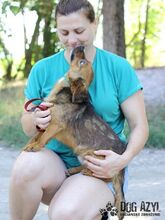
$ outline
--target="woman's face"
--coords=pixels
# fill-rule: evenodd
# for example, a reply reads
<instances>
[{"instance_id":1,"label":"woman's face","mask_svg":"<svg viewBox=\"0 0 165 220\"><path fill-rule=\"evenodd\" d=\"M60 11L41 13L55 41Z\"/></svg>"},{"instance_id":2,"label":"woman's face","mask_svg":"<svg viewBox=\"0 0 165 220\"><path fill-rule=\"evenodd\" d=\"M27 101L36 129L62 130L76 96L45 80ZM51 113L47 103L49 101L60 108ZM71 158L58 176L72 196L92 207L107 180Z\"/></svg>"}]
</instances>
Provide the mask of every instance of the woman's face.
<instances>
[{"instance_id":1,"label":"woman's face","mask_svg":"<svg viewBox=\"0 0 165 220\"><path fill-rule=\"evenodd\" d=\"M75 12L70 14L66 16L60 15L57 16L57 29L59 38L61 42L69 52L74 48L81 45L86 46L84 47L89 48L93 45L94 37L95 39L96 26L96 22L91 23L88 19L83 12L84 11L78 11L80 12Z\"/></svg>"}]
</instances>

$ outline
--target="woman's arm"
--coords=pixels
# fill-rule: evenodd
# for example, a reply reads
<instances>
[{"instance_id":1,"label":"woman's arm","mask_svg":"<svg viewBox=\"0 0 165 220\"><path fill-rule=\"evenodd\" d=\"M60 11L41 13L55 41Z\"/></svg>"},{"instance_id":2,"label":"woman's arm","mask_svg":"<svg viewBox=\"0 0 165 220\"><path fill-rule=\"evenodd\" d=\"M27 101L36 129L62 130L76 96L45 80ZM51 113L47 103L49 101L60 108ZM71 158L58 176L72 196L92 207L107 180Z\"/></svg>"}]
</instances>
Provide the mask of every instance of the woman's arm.
<instances>
[{"instance_id":1,"label":"woman's arm","mask_svg":"<svg viewBox=\"0 0 165 220\"><path fill-rule=\"evenodd\" d=\"M43 102L42 105L44 105L48 107L48 109L44 111L42 111L38 108L33 112L28 112L24 110L21 118L21 122L24 133L28 136L34 136L37 132L36 126L40 127L42 129L46 129L51 119L50 111L49 107L53 106L52 105L52 104L47 102ZM30 104L29 108L35 107L35 105L31 104ZM26 98L25 103L28 101Z\"/></svg>"},{"instance_id":2,"label":"woman's arm","mask_svg":"<svg viewBox=\"0 0 165 220\"><path fill-rule=\"evenodd\" d=\"M133 157L137 155L144 146L148 138L149 131L148 126L147 118L144 104L144 100L142 91L141 90L139 91L122 103L121 107L129 126L130 132L127 149L126 150L122 156L125 158L127 164L131 161Z\"/></svg>"},{"instance_id":3,"label":"woman's arm","mask_svg":"<svg viewBox=\"0 0 165 220\"><path fill-rule=\"evenodd\" d=\"M131 96L121 104L121 107L129 126L130 130L130 134L126 151L121 155L119 155L115 153L110 150L99 150L94 153L97 155L104 155L105 159L103 160L97 159L93 157L89 156L85 156L87 167L93 171L93 175L97 177L104 178L109 178L113 176L117 173L122 169L127 166L130 161L137 155L144 146L148 138L148 124L145 109L144 103L143 94L141 90L140 90Z\"/></svg>"}]
</instances>

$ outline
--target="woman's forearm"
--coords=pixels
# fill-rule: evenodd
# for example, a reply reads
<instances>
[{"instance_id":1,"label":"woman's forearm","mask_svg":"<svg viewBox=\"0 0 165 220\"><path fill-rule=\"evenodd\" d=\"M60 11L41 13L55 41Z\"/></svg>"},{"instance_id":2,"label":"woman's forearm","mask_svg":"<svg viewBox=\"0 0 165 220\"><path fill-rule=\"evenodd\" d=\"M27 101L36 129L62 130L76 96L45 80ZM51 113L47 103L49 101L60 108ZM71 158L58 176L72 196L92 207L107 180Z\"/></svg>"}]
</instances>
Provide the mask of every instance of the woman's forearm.
<instances>
[{"instance_id":1,"label":"woman's forearm","mask_svg":"<svg viewBox=\"0 0 165 220\"><path fill-rule=\"evenodd\" d=\"M140 90L134 94L127 99L127 100L122 103L121 107L127 121L130 129L130 133L127 148L125 152L124 152L122 156L125 164L126 165L137 155L144 146L148 138L149 131L148 130L148 123L145 109L144 100L143 94L141 90Z\"/></svg>"},{"instance_id":2,"label":"woman's forearm","mask_svg":"<svg viewBox=\"0 0 165 220\"><path fill-rule=\"evenodd\" d=\"M148 138L149 131L148 130L148 126L147 122L144 122L144 124L140 126L140 125L135 127L131 132L130 135L126 151L123 153L123 157L125 160L126 164L128 164L141 150L144 146Z\"/></svg>"},{"instance_id":3,"label":"woman's forearm","mask_svg":"<svg viewBox=\"0 0 165 220\"><path fill-rule=\"evenodd\" d=\"M49 124L51 120L50 107L54 104L47 102L42 102L41 104L48 108L45 109L47 110L42 111L41 109L37 108L32 112L28 112L24 111L21 119L22 127L24 131L27 136L34 136L37 132L36 126L38 126L40 129L45 130ZM33 105L32 107L34 107Z\"/></svg>"},{"instance_id":4,"label":"woman's forearm","mask_svg":"<svg viewBox=\"0 0 165 220\"><path fill-rule=\"evenodd\" d=\"M24 133L28 136L34 136L37 132L36 125L34 123L33 113L34 114L33 112L24 112L21 119L21 122Z\"/></svg>"}]
</instances>

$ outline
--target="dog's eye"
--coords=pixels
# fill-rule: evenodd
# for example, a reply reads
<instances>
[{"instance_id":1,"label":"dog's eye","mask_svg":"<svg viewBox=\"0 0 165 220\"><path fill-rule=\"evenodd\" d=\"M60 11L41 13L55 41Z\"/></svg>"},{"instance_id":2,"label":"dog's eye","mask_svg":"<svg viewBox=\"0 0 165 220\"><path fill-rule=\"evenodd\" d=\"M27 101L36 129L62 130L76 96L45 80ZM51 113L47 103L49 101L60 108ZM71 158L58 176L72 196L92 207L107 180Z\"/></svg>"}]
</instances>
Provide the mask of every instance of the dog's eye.
<instances>
[{"instance_id":1,"label":"dog's eye","mask_svg":"<svg viewBox=\"0 0 165 220\"><path fill-rule=\"evenodd\" d=\"M84 59L81 59L79 62L79 66L81 67L83 65L87 63L88 62Z\"/></svg>"}]
</instances>

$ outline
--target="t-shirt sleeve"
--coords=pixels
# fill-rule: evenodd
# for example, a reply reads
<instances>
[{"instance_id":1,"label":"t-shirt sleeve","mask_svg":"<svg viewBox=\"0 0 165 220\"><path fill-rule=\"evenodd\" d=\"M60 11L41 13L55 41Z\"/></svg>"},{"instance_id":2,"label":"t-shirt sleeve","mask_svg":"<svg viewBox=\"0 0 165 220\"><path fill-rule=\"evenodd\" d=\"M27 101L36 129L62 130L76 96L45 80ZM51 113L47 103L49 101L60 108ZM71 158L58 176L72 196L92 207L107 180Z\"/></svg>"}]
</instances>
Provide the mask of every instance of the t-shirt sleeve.
<instances>
[{"instance_id":1,"label":"t-shirt sleeve","mask_svg":"<svg viewBox=\"0 0 165 220\"><path fill-rule=\"evenodd\" d=\"M126 100L129 97L138 91L138 90L143 89L142 85L139 80L135 72L135 71L128 62L124 59L123 58L123 62L120 65L119 70L117 75L118 77L118 99L120 104Z\"/></svg>"},{"instance_id":2,"label":"t-shirt sleeve","mask_svg":"<svg viewBox=\"0 0 165 220\"><path fill-rule=\"evenodd\" d=\"M26 86L24 90L25 97L30 100L30 99L37 98L44 98L42 97L41 96L42 87L41 84L41 75L40 66L37 64L35 64L32 68L29 75Z\"/></svg>"}]
</instances>

